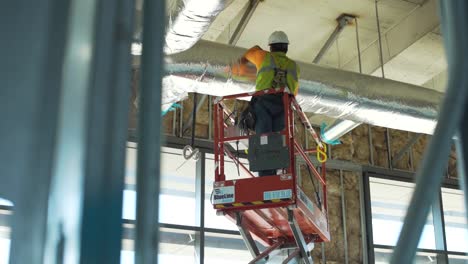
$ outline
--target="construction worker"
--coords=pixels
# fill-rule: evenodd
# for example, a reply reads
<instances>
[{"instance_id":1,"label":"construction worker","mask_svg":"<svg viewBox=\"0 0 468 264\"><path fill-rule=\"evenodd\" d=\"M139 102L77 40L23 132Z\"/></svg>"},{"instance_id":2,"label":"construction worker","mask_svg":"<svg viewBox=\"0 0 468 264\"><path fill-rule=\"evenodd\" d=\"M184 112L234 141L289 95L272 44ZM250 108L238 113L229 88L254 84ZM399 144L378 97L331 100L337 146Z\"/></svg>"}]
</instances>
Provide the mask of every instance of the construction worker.
<instances>
[{"instance_id":1,"label":"construction worker","mask_svg":"<svg viewBox=\"0 0 468 264\"><path fill-rule=\"evenodd\" d=\"M270 52L265 51L258 46L254 46L245 53L240 62L240 72L243 71L242 67L246 67L248 62L253 63L256 67L257 71L256 80L256 91L266 90L272 88L288 88L290 94L297 95L298 90L299 68L295 62L286 56L288 49L289 41L287 35L282 31L275 31L269 36L268 44L270 48ZM252 107L256 117L255 131L257 135L265 133L276 132L283 130L285 125L284 114L284 107L282 99L283 94L265 94L252 99ZM276 170L266 170L264 171L259 171L259 176L276 175Z\"/></svg>"}]
</instances>

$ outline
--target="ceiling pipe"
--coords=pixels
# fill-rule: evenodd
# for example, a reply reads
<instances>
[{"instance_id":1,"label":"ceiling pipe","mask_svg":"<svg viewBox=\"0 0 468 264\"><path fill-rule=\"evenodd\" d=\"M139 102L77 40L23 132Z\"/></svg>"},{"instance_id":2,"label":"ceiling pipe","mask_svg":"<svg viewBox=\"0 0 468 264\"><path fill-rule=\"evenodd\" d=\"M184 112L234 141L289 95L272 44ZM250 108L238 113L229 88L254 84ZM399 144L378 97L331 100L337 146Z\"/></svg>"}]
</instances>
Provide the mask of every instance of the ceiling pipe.
<instances>
[{"instance_id":1,"label":"ceiling pipe","mask_svg":"<svg viewBox=\"0 0 468 264\"><path fill-rule=\"evenodd\" d=\"M228 4L226 0L176 0L172 6L167 26L164 50L165 54L173 54L184 51L192 47L195 43L199 41L206 32L216 17L225 7Z\"/></svg>"},{"instance_id":2,"label":"ceiling pipe","mask_svg":"<svg viewBox=\"0 0 468 264\"><path fill-rule=\"evenodd\" d=\"M302 107L303 111L321 114L336 118L418 133L431 134L436 124L439 105L443 97L442 93L422 87L400 82L312 64L297 62L301 70L299 93L297 99ZM255 71L253 67L251 75L238 77L234 75L238 59L245 53L246 49L205 41L199 41L194 47L187 51L165 57L165 66L166 76L163 81L163 103L174 103L183 98L178 97L181 93L194 92L216 96L220 96L253 91L255 86ZM138 60L133 62L138 66Z\"/></svg>"},{"instance_id":3,"label":"ceiling pipe","mask_svg":"<svg viewBox=\"0 0 468 264\"><path fill-rule=\"evenodd\" d=\"M247 8L234 32L228 42L231 45L235 46L237 43L245 28L250 20L256 9L261 0L250 0L247 6Z\"/></svg>"},{"instance_id":4,"label":"ceiling pipe","mask_svg":"<svg viewBox=\"0 0 468 264\"><path fill-rule=\"evenodd\" d=\"M350 24L350 22L354 20L355 16L354 15L346 14L341 14L336 20L338 24L335 29L325 43L314 59L313 62L318 64L321 60L325 54L341 33L346 25Z\"/></svg>"},{"instance_id":5,"label":"ceiling pipe","mask_svg":"<svg viewBox=\"0 0 468 264\"><path fill-rule=\"evenodd\" d=\"M356 127L361 124L347 120L337 120L335 123L328 127L324 124L322 124L321 134L321 138L323 142L333 145L340 144L340 138L349 132ZM313 62L317 64L320 62L324 55L342 32L346 25L349 25L353 20L356 21L356 30L357 28L357 20L354 15L346 14L341 14L336 20L338 24L324 45L314 59Z\"/></svg>"},{"instance_id":6,"label":"ceiling pipe","mask_svg":"<svg viewBox=\"0 0 468 264\"><path fill-rule=\"evenodd\" d=\"M339 139L340 138L361 124L359 123L348 120L336 120L331 126L327 127L322 127L321 132L321 137L322 141L328 144L334 145L339 144L341 143Z\"/></svg>"},{"instance_id":7,"label":"ceiling pipe","mask_svg":"<svg viewBox=\"0 0 468 264\"><path fill-rule=\"evenodd\" d=\"M184 51L192 47L206 33L213 22L219 14L223 10L232 3L232 0L177 0L169 2L168 13L166 17L166 32L164 50L165 54L173 54ZM136 7L137 11L136 16L136 27L134 35L134 41L131 48L131 54L137 56L141 55L142 49L141 38L142 40L142 10L143 0L136 0Z\"/></svg>"}]
</instances>

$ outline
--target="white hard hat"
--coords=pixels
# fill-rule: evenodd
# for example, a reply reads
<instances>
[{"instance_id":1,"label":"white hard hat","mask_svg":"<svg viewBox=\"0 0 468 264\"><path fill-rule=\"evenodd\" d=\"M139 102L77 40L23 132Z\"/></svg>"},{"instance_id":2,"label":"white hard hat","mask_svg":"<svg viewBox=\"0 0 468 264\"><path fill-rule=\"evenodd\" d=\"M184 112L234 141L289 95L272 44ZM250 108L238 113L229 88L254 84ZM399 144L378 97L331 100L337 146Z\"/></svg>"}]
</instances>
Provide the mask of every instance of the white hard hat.
<instances>
[{"instance_id":1,"label":"white hard hat","mask_svg":"<svg viewBox=\"0 0 468 264\"><path fill-rule=\"evenodd\" d=\"M289 44L289 41L287 35L282 31L274 31L270 36L268 41L268 45L279 43L284 43Z\"/></svg>"}]
</instances>

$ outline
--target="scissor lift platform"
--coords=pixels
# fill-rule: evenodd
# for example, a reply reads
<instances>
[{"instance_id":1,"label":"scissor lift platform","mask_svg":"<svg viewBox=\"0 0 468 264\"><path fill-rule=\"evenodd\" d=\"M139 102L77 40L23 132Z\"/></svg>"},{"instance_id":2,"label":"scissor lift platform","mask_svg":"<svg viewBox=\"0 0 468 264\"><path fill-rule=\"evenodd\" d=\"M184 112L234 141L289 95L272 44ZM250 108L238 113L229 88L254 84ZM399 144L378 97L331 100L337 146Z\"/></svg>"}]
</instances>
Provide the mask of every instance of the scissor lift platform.
<instances>
[{"instance_id":1,"label":"scissor lift platform","mask_svg":"<svg viewBox=\"0 0 468 264\"><path fill-rule=\"evenodd\" d=\"M284 248L295 249L283 263L288 263L294 259L301 259L306 263L312 263L310 252L313 243L330 241L326 199L325 162L321 163L321 173L315 168L308 154L323 153L325 146L321 143L311 125L294 98L282 89L270 90L253 93L248 93L216 98L214 115L215 123L215 179L212 197L213 205L219 215L223 215L235 222L249 250L254 258L251 263L263 263L267 261L270 254L275 250ZM228 148L234 142L248 142L250 135L226 135L230 129L226 122L232 115L223 102L226 99L232 99L278 93L283 94L283 102L285 106L285 129L278 133L284 136L289 155L289 167L282 170L283 174L261 177L255 176ZM306 194L298 182L297 159L298 154L302 157L302 161L318 182L322 188L323 201L313 202ZM306 129L311 133L318 146L317 150L304 150L295 138L294 118L295 114L299 116ZM235 164L245 171L251 177L227 180L224 169L225 156L233 160ZM254 238L268 248L260 253L255 243Z\"/></svg>"}]
</instances>

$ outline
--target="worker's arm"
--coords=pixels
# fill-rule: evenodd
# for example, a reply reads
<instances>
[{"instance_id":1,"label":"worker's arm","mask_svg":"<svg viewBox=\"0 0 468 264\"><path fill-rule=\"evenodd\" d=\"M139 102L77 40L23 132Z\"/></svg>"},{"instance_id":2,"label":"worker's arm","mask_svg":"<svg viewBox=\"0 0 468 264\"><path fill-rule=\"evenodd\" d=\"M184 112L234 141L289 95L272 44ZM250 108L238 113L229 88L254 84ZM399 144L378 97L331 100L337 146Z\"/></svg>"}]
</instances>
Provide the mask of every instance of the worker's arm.
<instances>
[{"instance_id":1,"label":"worker's arm","mask_svg":"<svg viewBox=\"0 0 468 264\"><path fill-rule=\"evenodd\" d=\"M300 69L298 65L297 64L296 62L297 79L297 86L294 92L294 96L297 96L299 89L300 72Z\"/></svg>"},{"instance_id":2,"label":"worker's arm","mask_svg":"<svg viewBox=\"0 0 468 264\"><path fill-rule=\"evenodd\" d=\"M262 49L258 45L249 49L244 55L242 59L245 63L245 61L249 61L250 62L256 66L257 70L260 68L263 61L267 52Z\"/></svg>"},{"instance_id":3,"label":"worker's arm","mask_svg":"<svg viewBox=\"0 0 468 264\"><path fill-rule=\"evenodd\" d=\"M239 61L240 62L232 66L232 74L234 75L245 76L256 76L256 72L260 67L267 52L262 49L258 46L254 46L247 51ZM255 65L256 69L257 70L254 70L250 67L248 65L249 62Z\"/></svg>"}]
</instances>

